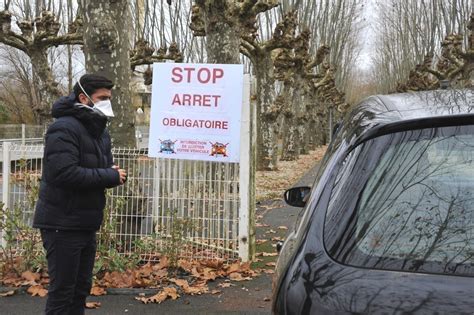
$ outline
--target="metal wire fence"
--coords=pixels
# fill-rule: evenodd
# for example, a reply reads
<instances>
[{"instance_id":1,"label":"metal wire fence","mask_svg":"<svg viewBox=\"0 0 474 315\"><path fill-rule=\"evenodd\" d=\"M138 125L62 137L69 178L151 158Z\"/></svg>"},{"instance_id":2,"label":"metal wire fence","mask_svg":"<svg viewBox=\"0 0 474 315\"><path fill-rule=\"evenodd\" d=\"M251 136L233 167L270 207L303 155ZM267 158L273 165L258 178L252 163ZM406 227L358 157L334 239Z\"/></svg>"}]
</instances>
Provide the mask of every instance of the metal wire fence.
<instances>
[{"instance_id":1,"label":"metal wire fence","mask_svg":"<svg viewBox=\"0 0 474 315\"><path fill-rule=\"evenodd\" d=\"M19 139L23 138L27 139L38 138L42 138L46 130L46 126L38 125L14 124L0 124L0 139Z\"/></svg>"},{"instance_id":2,"label":"metal wire fence","mask_svg":"<svg viewBox=\"0 0 474 315\"><path fill-rule=\"evenodd\" d=\"M0 145L6 141L15 143L28 144L40 144L43 142L43 138L47 128L47 126L38 125L16 124L0 124ZM148 146L149 126L145 125L136 125L135 128L136 147L139 149L146 149Z\"/></svg>"},{"instance_id":3,"label":"metal wire fence","mask_svg":"<svg viewBox=\"0 0 474 315\"><path fill-rule=\"evenodd\" d=\"M105 221L99 235L99 240L104 243L107 239L107 246L112 246L122 254L137 254L147 260L156 260L158 254L172 250L178 250L178 256L194 259L209 259L216 258L233 259L238 257L239 219L239 164L149 158L143 149L113 149L115 163L128 171L127 184L107 191L107 205L105 211ZM1 186L3 202L9 210L20 209L23 222L31 226L41 176L43 149L43 145L25 145L5 142L1 148L2 173Z\"/></svg>"}]
</instances>

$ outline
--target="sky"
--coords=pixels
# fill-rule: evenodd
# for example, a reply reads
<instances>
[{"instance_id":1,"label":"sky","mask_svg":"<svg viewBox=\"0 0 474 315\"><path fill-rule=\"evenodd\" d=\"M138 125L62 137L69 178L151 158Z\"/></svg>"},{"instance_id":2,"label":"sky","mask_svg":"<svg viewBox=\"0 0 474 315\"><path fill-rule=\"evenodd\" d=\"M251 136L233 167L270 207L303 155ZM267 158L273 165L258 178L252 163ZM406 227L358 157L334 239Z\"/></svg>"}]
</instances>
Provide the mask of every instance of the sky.
<instances>
[{"instance_id":1,"label":"sky","mask_svg":"<svg viewBox=\"0 0 474 315\"><path fill-rule=\"evenodd\" d=\"M372 63L372 54L374 49L375 35L375 28L374 30L376 15L377 14L376 9L375 0L365 0L365 3L363 12L363 16L365 20L365 24L361 33L363 45L357 64L362 71L367 71L371 69Z\"/></svg>"}]
</instances>

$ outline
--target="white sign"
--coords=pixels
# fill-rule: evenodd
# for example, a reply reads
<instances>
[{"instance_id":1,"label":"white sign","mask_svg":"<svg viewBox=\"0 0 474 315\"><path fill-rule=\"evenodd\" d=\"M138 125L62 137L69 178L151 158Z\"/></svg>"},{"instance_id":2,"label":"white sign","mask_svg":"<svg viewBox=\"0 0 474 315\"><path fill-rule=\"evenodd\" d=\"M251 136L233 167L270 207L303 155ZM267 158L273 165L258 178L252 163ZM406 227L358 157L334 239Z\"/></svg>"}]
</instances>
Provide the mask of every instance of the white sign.
<instances>
[{"instance_id":1,"label":"white sign","mask_svg":"<svg viewBox=\"0 0 474 315\"><path fill-rule=\"evenodd\" d=\"M243 65L195 64L165 63L154 63L153 68L153 78L151 116L149 142L149 156L165 158L227 162L239 162L243 77Z\"/></svg>"}]
</instances>

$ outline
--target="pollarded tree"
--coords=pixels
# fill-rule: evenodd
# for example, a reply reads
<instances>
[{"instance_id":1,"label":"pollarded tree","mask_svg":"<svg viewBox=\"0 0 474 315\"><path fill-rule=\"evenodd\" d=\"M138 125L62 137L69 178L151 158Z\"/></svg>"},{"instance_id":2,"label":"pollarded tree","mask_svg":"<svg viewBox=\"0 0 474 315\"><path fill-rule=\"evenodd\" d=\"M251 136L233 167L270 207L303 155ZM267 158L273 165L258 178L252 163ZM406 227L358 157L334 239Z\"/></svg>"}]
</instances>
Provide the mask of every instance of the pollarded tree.
<instances>
[{"instance_id":1,"label":"pollarded tree","mask_svg":"<svg viewBox=\"0 0 474 315\"><path fill-rule=\"evenodd\" d=\"M397 85L397 92L429 90L440 88L441 82L446 81L453 87L462 88L474 87L474 31L474 13L470 17L470 22L467 27L469 31L467 38L468 45L463 49L464 36L455 34L451 34L445 37L441 45L441 56L435 61L432 54L428 54L422 63L417 65L410 72L406 81Z\"/></svg>"},{"instance_id":2,"label":"pollarded tree","mask_svg":"<svg viewBox=\"0 0 474 315\"><path fill-rule=\"evenodd\" d=\"M132 105L130 86L131 77L130 46L131 20L130 1L124 0L107 0L101 1L79 0L84 14L84 50L87 72L98 73L113 79L115 85L113 92L113 105L115 117L111 122L112 136L113 145L117 147L135 147L135 112Z\"/></svg>"},{"instance_id":3,"label":"pollarded tree","mask_svg":"<svg viewBox=\"0 0 474 315\"><path fill-rule=\"evenodd\" d=\"M281 131L281 136L283 139L283 148L281 156L281 160L293 160L297 159L301 152L301 139L300 135L305 126L306 118L303 112L303 97L305 70L304 66L309 58L308 52L309 46L309 32L302 32L295 38L291 49L282 50L278 57L278 61L276 64L279 69L280 77L284 86L281 93L281 97L284 101L284 112Z\"/></svg>"},{"instance_id":4,"label":"pollarded tree","mask_svg":"<svg viewBox=\"0 0 474 315\"><path fill-rule=\"evenodd\" d=\"M257 37L257 18L260 13L265 12L277 6L279 1L271 0L250 0L240 1L230 0L226 1L206 0L195 1L193 8L192 22L190 26L196 36L206 36L207 58L209 63L240 63L240 52L249 57L252 62L257 82L257 146L258 150L257 157L258 164L256 169L274 169L276 165L276 144L275 131L273 124L265 128L262 113L266 113L266 120L275 120L269 108L273 105L274 97L274 82L272 73L273 67L271 56L272 51L279 47L277 39L266 42L260 42ZM280 24L274 34L281 33Z\"/></svg>"},{"instance_id":5,"label":"pollarded tree","mask_svg":"<svg viewBox=\"0 0 474 315\"><path fill-rule=\"evenodd\" d=\"M284 115L285 121L282 130L283 143L282 160L296 160L300 154L308 154L310 149L326 143L327 116L330 110L339 106L341 95L335 85L335 75L334 68L329 67L328 61L330 53L329 47L323 44L317 50L315 56L311 57L309 44L311 35L308 29L299 34L295 41L294 49L280 57L279 67L286 65L280 72L288 72L290 79L283 77L284 86L283 93L286 100ZM315 68L320 68L319 73L315 73ZM328 94L323 94L327 90L332 92Z\"/></svg>"},{"instance_id":6,"label":"pollarded tree","mask_svg":"<svg viewBox=\"0 0 474 315\"><path fill-rule=\"evenodd\" d=\"M242 29L245 33L249 28L254 28L257 15L277 6L278 0L195 0L192 9L192 14L190 27L193 31L194 36L206 36L206 41L207 61L211 63L240 64L240 52Z\"/></svg>"},{"instance_id":7,"label":"pollarded tree","mask_svg":"<svg viewBox=\"0 0 474 315\"><path fill-rule=\"evenodd\" d=\"M377 27L377 39L373 80L379 87L379 92L385 93L396 89L397 83L404 82L411 76L410 80L412 82L416 65L422 65L425 58L432 55L434 64L441 58L444 50L439 44L445 38L446 34L460 34L465 32L469 23L469 19L472 9L472 0L436 0L402 1L389 0L379 4L379 27ZM462 47L467 48L468 38L466 37L462 42Z\"/></svg>"},{"instance_id":8,"label":"pollarded tree","mask_svg":"<svg viewBox=\"0 0 474 315\"><path fill-rule=\"evenodd\" d=\"M46 124L50 119L50 108L53 101L58 97L62 95L59 85L54 76L48 61L48 49L62 45L69 45L82 44L81 20L77 19L69 25L68 32L63 34L60 33L61 26L56 15L49 11L42 11L40 15L33 20L25 19L17 23L12 21L12 14L7 8L0 12L0 42L6 45L17 49L25 53L30 59L34 73L38 80L39 90L39 102L36 104L32 104L36 122L38 124ZM14 31L13 24L20 29L21 33Z\"/></svg>"},{"instance_id":9,"label":"pollarded tree","mask_svg":"<svg viewBox=\"0 0 474 315\"><path fill-rule=\"evenodd\" d=\"M296 12L288 12L284 17L282 21L277 24L270 39L263 41L257 41L257 28L249 28L248 33L242 36L242 43L241 52L251 60L256 80L257 120L257 170L273 170L277 168L277 144L279 130L278 121L281 111L281 102L277 102L275 98L275 87L274 58L278 51L291 49L295 38L296 24Z\"/></svg>"},{"instance_id":10,"label":"pollarded tree","mask_svg":"<svg viewBox=\"0 0 474 315\"><path fill-rule=\"evenodd\" d=\"M304 100L305 108L308 113L309 125L303 136L308 142L308 146L310 150L314 149L318 146L324 145L327 141L326 132L324 132L327 126L327 120L328 113L326 104L318 97L318 92L320 84L328 80L328 75L327 68L322 65L328 58L331 49L326 45L323 44L317 49L315 57L305 67L306 71L305 80L305 98ZM322 69L319 73L315 73L314 69L318 67Z\"/></svg>"}]
</instances>

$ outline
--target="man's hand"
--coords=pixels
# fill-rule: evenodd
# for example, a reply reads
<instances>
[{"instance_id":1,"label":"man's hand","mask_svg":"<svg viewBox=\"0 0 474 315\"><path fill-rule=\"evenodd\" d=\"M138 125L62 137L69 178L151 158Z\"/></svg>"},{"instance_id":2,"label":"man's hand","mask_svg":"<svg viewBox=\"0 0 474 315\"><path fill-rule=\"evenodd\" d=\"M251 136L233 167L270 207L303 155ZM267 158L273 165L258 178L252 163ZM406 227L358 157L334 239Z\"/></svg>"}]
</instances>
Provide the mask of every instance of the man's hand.
<instances>
[{"instance_id":1,"label":"man's hand","mask_svg":"<svg viewBox=\"0 0 474 315\"><path fill-rule=\"evenodd\" d=\"M120 176L120 183L121 185L125 183L127 179L127 174L125 170L120 168L118 165L113 165L112 168L118 171Z\"/></svg>"}]
</instances>

